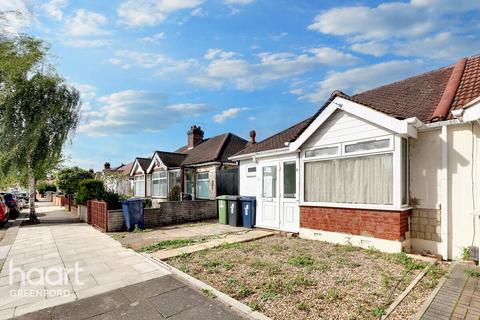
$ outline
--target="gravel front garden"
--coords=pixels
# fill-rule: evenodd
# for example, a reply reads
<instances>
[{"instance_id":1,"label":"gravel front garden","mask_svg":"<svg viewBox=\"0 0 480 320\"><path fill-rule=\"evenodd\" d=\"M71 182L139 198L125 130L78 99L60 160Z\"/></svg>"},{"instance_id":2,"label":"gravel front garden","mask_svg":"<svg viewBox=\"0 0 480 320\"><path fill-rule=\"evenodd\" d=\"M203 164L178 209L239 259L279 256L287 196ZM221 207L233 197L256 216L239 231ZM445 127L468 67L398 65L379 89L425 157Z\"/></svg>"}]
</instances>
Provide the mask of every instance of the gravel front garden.
<instances>
[{"instance_id":1,"label":"gravel front garden","mask_svg":"<svg viewBox=\"0 0 480 320\"><path fill-rule=\"evenodd\" d=\"M426 265L413 260L404 254L385 254L373 249L365 250L349 245L336 245L328 243L280 236L274 236L250 242L228 245L170 259L166 262L193 276L274 319L372 319L379 318L385 310ZM447 269L442 265L432 267L423 279L392 315L389 319L404 319L412 316L434 288Z\"/></svg>"}]
</instances>

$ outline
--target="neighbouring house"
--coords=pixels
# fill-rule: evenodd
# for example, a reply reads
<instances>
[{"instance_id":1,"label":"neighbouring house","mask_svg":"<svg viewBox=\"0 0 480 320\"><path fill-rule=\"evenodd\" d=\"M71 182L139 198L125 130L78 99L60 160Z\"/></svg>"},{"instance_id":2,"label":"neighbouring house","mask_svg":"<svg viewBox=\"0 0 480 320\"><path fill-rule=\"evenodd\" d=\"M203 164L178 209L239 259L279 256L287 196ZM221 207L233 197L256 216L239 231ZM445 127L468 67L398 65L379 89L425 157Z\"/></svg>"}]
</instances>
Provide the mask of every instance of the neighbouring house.
<instances>
[{"instance_id":1,"label":"neighbouring house","mask_svg":"<svg viewBox=\"0 0 480 320\"><path fill-rule=\"evenodd\" d=\"M95 174L96 179L99 179L103 181L105 186L105 189L109 191L128 196L132 195L132 182L129 176L130 171L133 165L133 162L126 164L122 164L116 167L112 168L109 162L105 162L103 170Z\"/></svg>"},{"instance_id":2,"label":"neighbouring house","mask_svg":"<svg viewBox=\"0 0 480 320\"><path fill-rule=\"evenodd\" d=\"M338 91L334 92L315 115L277 134L249 146L230 158L239 162L240 194L257 196L257 211L256 226L261 227L296 232L302 237L340 243L351 243L364 247L373 246L387 252L408 251L441 255L445 259L459 258L464 247L478 253L480 242L480 180L480 64L480 55L459 60L456 64L350 96Z\"/></svg>"},{"instance_id":3,"label":"neighbouring house","mask_svg":"<svg viewBox=\"0 0 480 320\"><path fill-rule=\"evenodd\" d=\"M248 144L246 140L231 133L227 133L204 139L204 133L200 126L192 126L187 133L187 144L174 152L155 151L151 158L136 158L129 175L134 181L134 195L138 197L151 197L154 203L166 201L169 193L175 185L179 185L184 199L193 199L214 200L222 186L217 184L218 177L230 169L238 168L236 162L227 159L231 156L243 149Z\"/></svg>"}]
</instances>

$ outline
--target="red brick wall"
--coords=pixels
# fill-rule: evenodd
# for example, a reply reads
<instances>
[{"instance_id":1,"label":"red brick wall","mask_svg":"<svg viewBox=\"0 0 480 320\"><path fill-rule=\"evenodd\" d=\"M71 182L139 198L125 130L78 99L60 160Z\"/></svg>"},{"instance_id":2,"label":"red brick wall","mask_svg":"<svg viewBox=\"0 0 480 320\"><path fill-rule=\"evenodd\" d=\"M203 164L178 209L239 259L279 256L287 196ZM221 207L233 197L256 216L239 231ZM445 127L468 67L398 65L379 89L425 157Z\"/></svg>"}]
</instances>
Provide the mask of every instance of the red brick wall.
<instances>
[{"instance_id":1,"label":"red brick wall","mask_svg":"<svg viewBox=\"0 0 480 320\"><path fill-rule=\"evenodd\" d=\"M379 210L357 209L322 207L300 206L300 226L304 228L357 235L373 237L382 239L403 241L405 238L405 234L408 230L408 217L410 214L410 210L404 211L393 211Z\"/></svg>"}]
</instances>

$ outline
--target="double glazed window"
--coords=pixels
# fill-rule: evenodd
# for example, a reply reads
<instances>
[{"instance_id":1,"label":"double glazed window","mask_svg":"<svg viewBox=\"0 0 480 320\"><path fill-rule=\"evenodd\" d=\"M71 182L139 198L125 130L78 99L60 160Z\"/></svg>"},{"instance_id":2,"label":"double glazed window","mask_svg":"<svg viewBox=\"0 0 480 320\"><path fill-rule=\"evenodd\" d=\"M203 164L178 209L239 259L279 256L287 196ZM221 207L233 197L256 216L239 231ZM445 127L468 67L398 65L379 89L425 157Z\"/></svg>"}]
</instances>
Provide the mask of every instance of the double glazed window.
<instances>
[{"instance_id":1,"label":"double glazed window","mask_svg":"<svg viewBox=\"0 0 480 320\"><path fill-rule=\"evenodd\" d=\"M168 194L168 189L167 172L165 171L162 171L158 172L154 172L152 175L152 196L157 197L166 198Z\"/></svg>"},{"instance_id":2,"label":"double glazed window","mask_svg":"<svg viewBox=\"0 0 480 320\"><path fill-rule=\"evenodd\" d=\"M145 195L145 175L136 175L138 176L134 176L134 192L135 196L139 196L144 197Z\"/></svg>"},{"instance_id":3,"label":"double glazed window","mask_svg":"<svg viewBox=\"0 0 480 320\"><path fill-rule=\"evenodd\" d=\"M190 195L193 197L195 194L195 189L194 174L192 173L186 173L185 176L185 193Z\"/></svg>"},{"instance_id":4,"label":"double glazed window","mask_svg":"<svg viewBox=\"0 0 480 320\"><path fill-rule=\"evenodd\" d=\"M275 198L276 196L276 190L277 170L277 166L267 166L262 168L262 196L266 198Z\"/></svg>"},{"instance_id":5,"label":"double glazed window","mask_svg":"<svg viewBox=\"0 0 480 320\"><path fill-rule=\"evenodd\" d=\"M202 173L197 173L197 177L196 186L197 193L196 197L199 198L203 199L207 199L210 197L209 178L209 174L208 172L204 172Z\"/></svg>"}]
</instances>

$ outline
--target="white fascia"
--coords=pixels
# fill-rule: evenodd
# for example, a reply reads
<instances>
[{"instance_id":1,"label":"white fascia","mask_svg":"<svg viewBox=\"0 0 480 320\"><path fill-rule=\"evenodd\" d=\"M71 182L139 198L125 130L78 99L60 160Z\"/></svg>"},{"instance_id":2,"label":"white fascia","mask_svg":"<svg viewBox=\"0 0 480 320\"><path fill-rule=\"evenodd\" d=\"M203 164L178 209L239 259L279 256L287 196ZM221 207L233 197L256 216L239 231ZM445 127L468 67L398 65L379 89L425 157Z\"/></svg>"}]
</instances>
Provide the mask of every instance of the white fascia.
<instances>
[{"instance_id":1,"label":"white fascia","mask_svg":"<svg viewBox=\"0 0 480 320\"><path fill-rule=\"evenodd\" d=\"M403 137L408 137L417 138L417 129L416 125L419 120L415 118L411 118L403 120L399 120L371 108L341 97L336 97L325 109L307 128L300 136L300 137L289 145L290 152L298 150L317 129L337 110L341 110L378 125L387 129Z\"/></svg>"}]
</instances>

